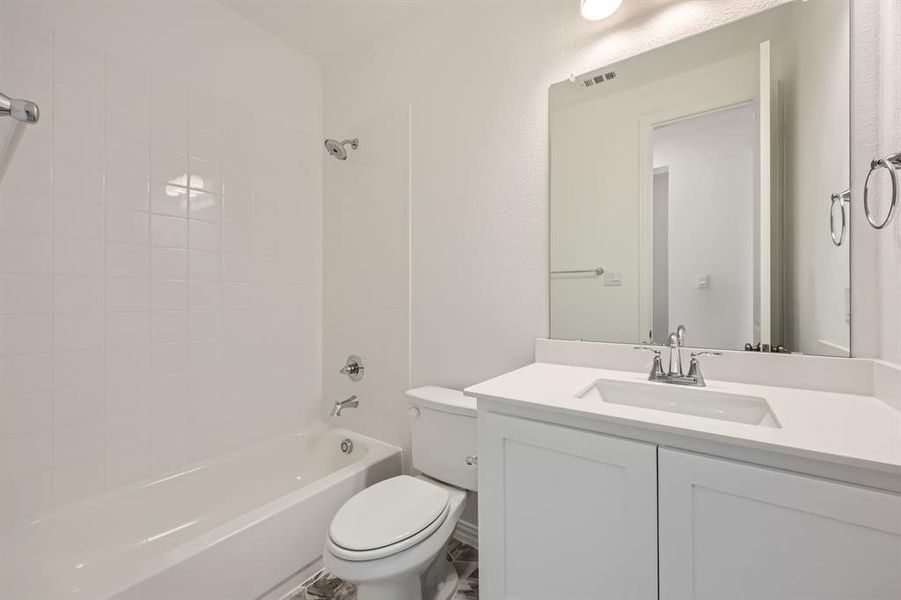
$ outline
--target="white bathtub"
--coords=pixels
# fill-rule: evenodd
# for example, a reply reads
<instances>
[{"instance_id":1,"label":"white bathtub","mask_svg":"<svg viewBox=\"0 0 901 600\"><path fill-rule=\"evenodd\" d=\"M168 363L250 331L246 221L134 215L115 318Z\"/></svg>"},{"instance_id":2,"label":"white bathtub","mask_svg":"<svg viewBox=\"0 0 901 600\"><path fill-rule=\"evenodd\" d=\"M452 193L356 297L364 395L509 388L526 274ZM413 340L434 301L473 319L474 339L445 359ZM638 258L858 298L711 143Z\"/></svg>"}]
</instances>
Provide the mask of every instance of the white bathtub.
<instances>
[{"instance_id":1,"label":"white bathtub","mask_svg":"<svg viewBox=\"0 0 901 600\"><path fill-rule=\"evenodd\" d=\"M56 511L4 535L0 541L0 600L210 600L274 598L317 565L331 518L344 501L368 485L401 472L400 450L348 431L324 427L309 432L277 438L153 480L104 493ZM353 453L344 454L338 446L345 437L354 441Z\"/></svg>"}]
</instances>

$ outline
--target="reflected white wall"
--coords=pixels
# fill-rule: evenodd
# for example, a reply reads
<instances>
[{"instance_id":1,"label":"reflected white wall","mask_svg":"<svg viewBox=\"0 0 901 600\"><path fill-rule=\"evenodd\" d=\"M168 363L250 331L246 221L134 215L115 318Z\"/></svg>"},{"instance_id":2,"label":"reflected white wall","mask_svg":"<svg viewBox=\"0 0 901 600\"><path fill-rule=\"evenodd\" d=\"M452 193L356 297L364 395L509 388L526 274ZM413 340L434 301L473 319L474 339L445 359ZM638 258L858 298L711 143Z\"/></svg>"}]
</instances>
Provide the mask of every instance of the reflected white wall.
<instances>
[{"instance_id":1,"label":"reflected white wall","mask_svg":"<svg viewBox=\"0 0 901 600\"><path fill-rule=\"evenodd\" d=\"M582 269L601 266L608 271L608 277L551 276L551 334L552 338L635 343L645 339L648 332L642 330L640 275L641 263L641 194L640 135L643 119L721 97L751 101L757 96L757 52L745 52L609 94L585 92L580 101L551 109L550 217L552 270ZM670 310L670 328L699 314L678 301ZM670 238L671 254L677 261L687 240ZM703 213L692 210L684 216L695 215L700 226L711 223ZM619 283L610 283L609 274L617 274ZM709 172L701 170L693 175L707 177ZM680 281L683 269L694 267L678 265ZM735 330L724 339L738 339ZM676 308L690 312L682 315L673 312ZM721 279L719 289L731 288ZM748 182L748 195L754 187ZM676 271L670 271L671 284Z\"/></svg>"},{"instance_id":2,"label":"reflected white wall","mask_svg":"<svg viewBox=\"0 0 901 600\"><path fill-rule=\"evenodd\" d=\"M737 349L754 340L754 312L755 284L754 261L757 245L754 235L757 203L754 184L757 168L755 104L749 104L687 119L654 129L654 168L668 167L668 320L672 329L683 323L688 331L688 343L694 346Z\"/></svg>"}]
</instances>

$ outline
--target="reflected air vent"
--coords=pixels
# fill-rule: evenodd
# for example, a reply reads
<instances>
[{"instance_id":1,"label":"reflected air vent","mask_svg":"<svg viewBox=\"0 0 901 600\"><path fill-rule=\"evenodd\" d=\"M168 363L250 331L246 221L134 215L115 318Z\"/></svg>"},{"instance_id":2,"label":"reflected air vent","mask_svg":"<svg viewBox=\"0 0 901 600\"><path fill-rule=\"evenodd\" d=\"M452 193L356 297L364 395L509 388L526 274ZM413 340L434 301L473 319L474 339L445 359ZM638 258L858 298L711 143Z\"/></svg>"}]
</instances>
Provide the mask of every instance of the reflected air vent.
<instances>
[{"instance_id":1,"label":"reflected air vent","mask_svg":"<svg viewBox=\"0 0 901 600\"><path fill-rule=\"evenodd\" d=\"M617 76L617 72L611 71L606 73L600 74L583 80L584 87L588 88L605 82L613 79Z\"/></svg>"}]
</instances>

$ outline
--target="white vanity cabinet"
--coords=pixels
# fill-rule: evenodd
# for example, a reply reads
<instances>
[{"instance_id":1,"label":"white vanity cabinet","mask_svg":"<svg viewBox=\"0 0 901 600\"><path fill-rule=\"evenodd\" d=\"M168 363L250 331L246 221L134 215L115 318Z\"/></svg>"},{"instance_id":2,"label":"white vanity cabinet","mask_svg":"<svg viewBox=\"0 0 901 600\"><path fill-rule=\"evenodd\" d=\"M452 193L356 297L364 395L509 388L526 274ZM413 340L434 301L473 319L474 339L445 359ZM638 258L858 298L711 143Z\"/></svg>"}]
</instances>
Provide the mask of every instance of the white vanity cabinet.
<instances>
[{"instance_id":1,"label":"white vanity cabinet","mask_svg":"<svg viewBox=\"0 0 901 600\"><path fill-rule=\"evenodd\" d=\"M484 411L479 414L479 496L481 598L491 600L901 600L901 495L841 482L655 445L652 440L638 441L510 414Z\"/></svg>"},{"instance_id":2,"label":"white vanity cabinet","mask_svg":"<svg viewBox=\"0 0 901 600\"><path fill-rule=\"evenodd\" d=\"M661 448L658 455L659 491L660 600L827 600L896 600L901 598L901 496L889 493L738 462Z\"/></svg>"},{"instance_id":3,"label":"white vanity cabinet","mask_svg":"<svg viewBox=\"0 0 901 600\"><path fill-rule=\"evenodd\" d=\"M656 446L526 419L489 413L479 415L480 596L489 600L587 600L591 599L648 600L657 599L657 480Z\"/></svg>"}]
</instances>

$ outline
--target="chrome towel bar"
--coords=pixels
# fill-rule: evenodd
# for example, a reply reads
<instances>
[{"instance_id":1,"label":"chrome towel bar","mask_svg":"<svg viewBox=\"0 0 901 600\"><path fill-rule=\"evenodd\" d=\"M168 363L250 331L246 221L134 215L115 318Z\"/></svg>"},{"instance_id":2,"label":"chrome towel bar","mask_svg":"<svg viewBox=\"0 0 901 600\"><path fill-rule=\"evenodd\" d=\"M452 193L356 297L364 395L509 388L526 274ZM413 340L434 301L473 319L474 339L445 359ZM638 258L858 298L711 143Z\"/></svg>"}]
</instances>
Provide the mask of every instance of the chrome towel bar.
<instances>
[{"instance_id":1,"label":"chrome towel bar","mask_svg":"<svg viewBox=\"0 0 901 600\"><path fill-rule=\"evenodd\" d=\"M597 276L603 275L604 271L603 267L599 267L592 269L570 270L562 270L550 271L551 274L593 274Z\"/></svg>"}]
</instances>

